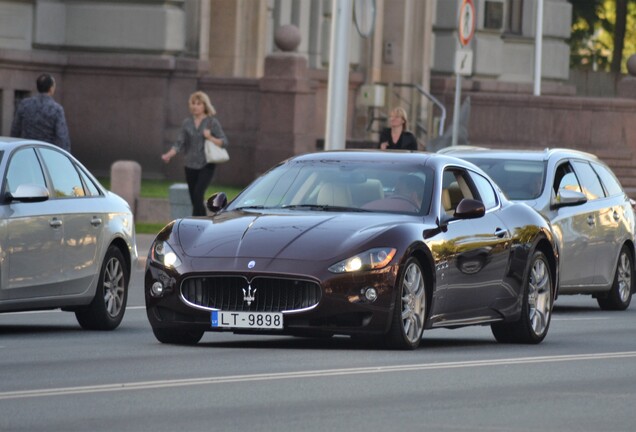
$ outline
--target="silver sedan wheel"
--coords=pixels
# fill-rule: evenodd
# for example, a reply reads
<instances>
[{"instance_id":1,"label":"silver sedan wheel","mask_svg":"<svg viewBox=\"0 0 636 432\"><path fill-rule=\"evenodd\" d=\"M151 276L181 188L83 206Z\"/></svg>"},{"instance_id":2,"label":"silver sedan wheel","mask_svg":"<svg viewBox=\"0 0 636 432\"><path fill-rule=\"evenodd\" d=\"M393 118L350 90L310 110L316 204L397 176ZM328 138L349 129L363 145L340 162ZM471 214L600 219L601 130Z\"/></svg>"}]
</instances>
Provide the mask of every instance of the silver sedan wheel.
<instances>
[{"instance_id":1,"label":"silver sedan wheel","mask_svg":"<svg viewBox=\"0 0 636 432\"><path fill-rule=\"evenodd\" d=\"M551 307L551 296L552 291L550 274L546 262L542 259L535 259L531 270L528 291L528 306L529 320L534 334L540 336L546 331L550 321Z\"/></svg>"},{"instance_id":2,"label":"silver sedan wheel","mask_svg":"<svg viewBox=\"0 0 636 432\"><path fill-rule=\"evenodd\" d=\"M106 312L112 317L116 317L120 312L124 304L125 290L125 274L121 263L116 257L111 257L105 268L103 281L104 291L104 303L106 307Z\"/></svg>"},{"instance_id":3,"label":"silver sedan wheel","mask_svg":"<svg viewBox=\"0 0 636 432\"><path fill-rule=\"evenodd\" d=\"M631 290L632 284L632 272L629 254L622 250L619 260L617 270L618 293L621 301L624 303L628 301Z\"/></svg>"},{"instance_id":4,"label":"silver sedan wheel","mask_svg":"<svg viewBox=\"0 0 636 432\"><path fill-rule=\"evenodd\" d=\"M424 278L420 268L416 263L411 262L408 266L404 274L402 294L402 312L401 316L402 320L404 334L411 344L416 344L421 337L423 329L426 309L426 302Z\"/></svg>"}]
</instances>

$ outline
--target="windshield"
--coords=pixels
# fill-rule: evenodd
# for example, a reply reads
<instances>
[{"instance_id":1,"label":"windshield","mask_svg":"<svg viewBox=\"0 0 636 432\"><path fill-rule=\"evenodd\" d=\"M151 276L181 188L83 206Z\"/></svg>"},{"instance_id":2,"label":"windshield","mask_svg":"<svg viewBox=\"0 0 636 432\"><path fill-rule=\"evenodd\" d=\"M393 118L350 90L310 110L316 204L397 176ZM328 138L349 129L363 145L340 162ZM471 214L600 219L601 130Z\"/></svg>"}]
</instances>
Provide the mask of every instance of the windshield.
<instances>
[{"instance_id":1,"label":"windshield","mask_svg":"<svg viewBox=\"0 0 636 432\"><path fill-rule=\"evenodd\" d=\"M387 212L409 214L427 213L430 206L433 177L429 170L419 165L354 161L313 160L311 161L292 161L276 167L258 179L247 188L228 206L228 210L247 209L296 209L328 211Z\"/></svg>"},{"instance_id":2,"label":"windshield","mask_svg":"<svg viewBox=\"0 0 636 432\"><path fill-rule=\"evenodd\" d=\"M486 172L498 185L510 200L530 200L538 198L541 194L543 189L545 174L545 161L511 160L462 157L476 165Z\"/></svg>"}]
</instances>

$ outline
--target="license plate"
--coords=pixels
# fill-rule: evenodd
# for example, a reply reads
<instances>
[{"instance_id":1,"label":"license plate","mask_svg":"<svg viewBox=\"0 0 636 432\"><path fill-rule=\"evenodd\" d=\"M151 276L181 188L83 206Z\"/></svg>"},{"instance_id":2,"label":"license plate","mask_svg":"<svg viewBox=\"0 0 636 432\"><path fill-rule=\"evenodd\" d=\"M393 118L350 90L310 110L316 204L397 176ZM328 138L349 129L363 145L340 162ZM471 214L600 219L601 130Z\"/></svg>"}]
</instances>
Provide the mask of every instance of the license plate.
<instances>
[{"instance_id":1,"label":"license plate","mask_svg":"<svg viewBox=\"0 0 636 432\"><path fill-rule=\"evenodd\" d=\"M220 311L212 311L211 316L211 326L217 328L236 328L259 329L283 329L283 314L279 312L242 312Z\"/></svg>"}]
</instances>

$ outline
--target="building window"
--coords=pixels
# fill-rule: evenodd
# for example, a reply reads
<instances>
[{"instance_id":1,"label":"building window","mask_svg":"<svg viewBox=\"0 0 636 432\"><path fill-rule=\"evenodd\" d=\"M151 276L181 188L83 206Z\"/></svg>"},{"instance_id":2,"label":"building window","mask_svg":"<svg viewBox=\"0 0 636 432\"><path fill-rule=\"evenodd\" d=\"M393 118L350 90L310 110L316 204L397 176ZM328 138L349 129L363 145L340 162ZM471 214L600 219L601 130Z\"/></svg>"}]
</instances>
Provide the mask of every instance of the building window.
<instances>
[{"instance_id":1,"label":"building window","mask_svg":"<svg viewBox=\"0 0 636 432\"><path fill-rule=\"evenodd\" d=\"M490 0L485 0L484 27L485 29L500 30L502 29L504 20L503 21L504 13L504 6L502 2Z\"/></svg>"},{"instance_id":2,"label":"building window","mask_svg":"<svg viewBox=\"0 0 636 432\"><path fill-rule=\"evenodd\" d=\"M508 0L508 15L507 32L515 34L522 34L522 20L523 0Z\"/></svg>"}]
</instances>

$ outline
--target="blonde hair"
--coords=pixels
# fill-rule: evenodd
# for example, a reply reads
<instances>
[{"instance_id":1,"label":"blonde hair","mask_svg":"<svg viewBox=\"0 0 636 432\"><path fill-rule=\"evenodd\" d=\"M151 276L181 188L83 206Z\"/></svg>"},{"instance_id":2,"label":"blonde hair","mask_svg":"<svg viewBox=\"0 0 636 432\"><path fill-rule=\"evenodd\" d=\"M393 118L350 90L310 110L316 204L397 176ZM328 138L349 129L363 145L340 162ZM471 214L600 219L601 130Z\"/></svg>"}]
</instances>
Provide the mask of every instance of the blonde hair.
<instances>
[{"instance_id":1,"label":"blonde hair","mask_svg":"<svg viewBox=\"0 0 636 432\"><path fill-rule=\"evenodd\" d=\"M390 116L397 116L403 119L404 122L403 127L404 130L407 130L407 122L408 124L407 114L405 109L401 107L394 107L390 112Z\"/></svg>"},{"instance_id":2,"label":"blonde hair","mask_svg":"<svg viewBox=\"0 0 636 432\"><path fill-rule=\"evenodd\" d=\"M209 98L208 95L201 91L196 91L190 95L189 100L190 105L194 101L200 101L205 107L205 114L208 116L212 116L216 115L216 111Z\"/></svg>"}]
</instances>

